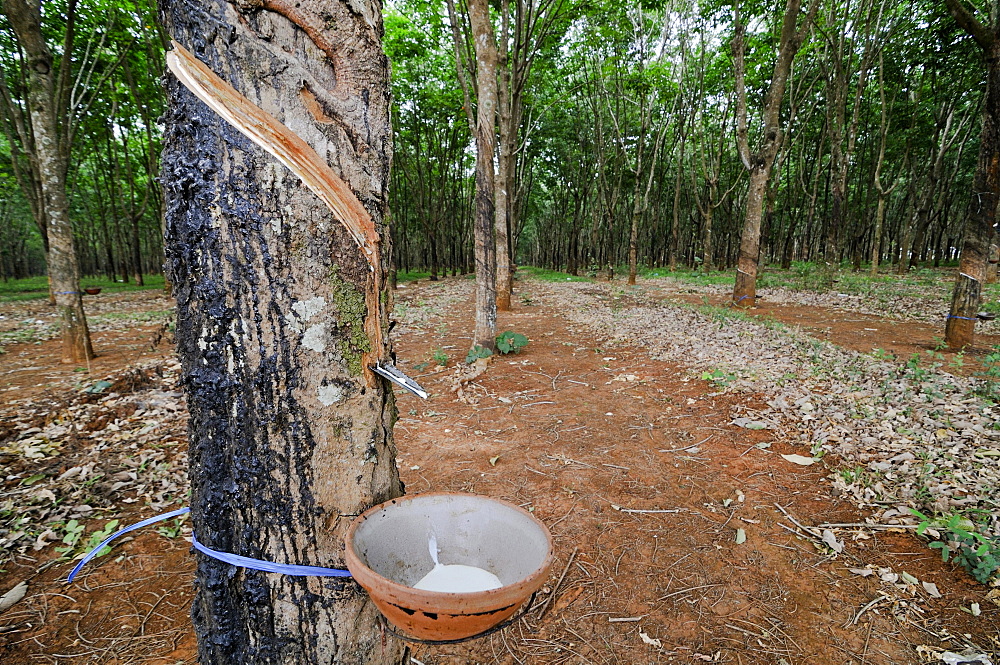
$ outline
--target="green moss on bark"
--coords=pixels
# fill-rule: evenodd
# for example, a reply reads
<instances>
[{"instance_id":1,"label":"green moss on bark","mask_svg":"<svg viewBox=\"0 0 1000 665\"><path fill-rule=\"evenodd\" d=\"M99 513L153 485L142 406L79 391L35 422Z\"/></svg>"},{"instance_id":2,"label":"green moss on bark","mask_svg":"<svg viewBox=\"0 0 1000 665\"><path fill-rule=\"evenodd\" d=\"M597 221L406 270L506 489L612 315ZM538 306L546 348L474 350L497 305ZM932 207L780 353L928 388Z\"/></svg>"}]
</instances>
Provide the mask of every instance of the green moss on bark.
<instances>
[{"instance_id":1,"label":"green moss on bark","mask_svg":"<svg viewBox=\"0 0 1000 665\"><path fill-rule=\"evenodd\" d=\"M367 313L365 294L352 284L339 276L339 268L335 265L330 270L331 293L334 306L337 310L339 326L347 331L347 342L339 345L351 375L360 376L363 370L362 355L373 350L364 329L364 323Z\"/></svg>"}]
</instances>

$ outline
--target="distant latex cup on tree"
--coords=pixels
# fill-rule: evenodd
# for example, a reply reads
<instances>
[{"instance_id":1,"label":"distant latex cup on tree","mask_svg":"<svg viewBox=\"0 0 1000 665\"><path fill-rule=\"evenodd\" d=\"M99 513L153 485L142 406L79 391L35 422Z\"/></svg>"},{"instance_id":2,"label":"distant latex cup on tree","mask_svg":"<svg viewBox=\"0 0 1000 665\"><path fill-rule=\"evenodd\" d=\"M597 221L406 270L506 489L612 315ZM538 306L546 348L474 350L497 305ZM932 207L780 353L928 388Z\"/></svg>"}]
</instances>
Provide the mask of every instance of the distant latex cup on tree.
<instances>
[{"instance_id":1,"label":"distant latex cup on tree","mask_svg":"<svg viewBox=\"0 0 1000 665\"><path fill-rule=\"evenodd\" d=\"M461 493L429 493L394 499L369 509L355 520L347 533L345 561L355 580L367 590L373 602L392 625L419 640L459 640L479 635L510 618L546 580L554 560L552 539L545 525L523 509L501 500ZM422 590L412 587L435 567L427 545L432 537L436 539L441 563L472 566L493 572L504 586L491 590L460 593Z\"/></svg>"}]
</instances>

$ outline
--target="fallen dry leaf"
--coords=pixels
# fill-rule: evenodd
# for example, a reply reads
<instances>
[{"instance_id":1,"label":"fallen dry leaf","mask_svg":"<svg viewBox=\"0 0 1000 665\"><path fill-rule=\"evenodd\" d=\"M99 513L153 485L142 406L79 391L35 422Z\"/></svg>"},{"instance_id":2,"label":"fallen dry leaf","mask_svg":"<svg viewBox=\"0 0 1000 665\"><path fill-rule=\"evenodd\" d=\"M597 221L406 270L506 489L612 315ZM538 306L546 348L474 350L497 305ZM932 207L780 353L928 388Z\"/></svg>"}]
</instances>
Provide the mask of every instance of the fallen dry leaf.
<instances>
[{"instance_id":1,"label":"fallen dry leaf","mask_svg":"<svg viewBox=\"0 0 1000 665\"><path fill-rule=\"evenodd\" d=\"M640 629L639 631L639 635L641 639L644 643L657 648L661 648L662 644L661 640L651 637Z\"/></svg>"},{"instance_id":2,"label":"fallen dry leaf","mask_svg":"<svg viewBox=\"0 0 1000 665\"><path fill-rule=\"evenodd\" d=\"M5 611L24 598L27 592L28 587L27 582L22 581L4 594L3 596L0 596L0 613Z\"/></svg>"},{"instance_id":3,"label":"fallen dry leaf","mask_svg":"<svg viewBox=\"0 0 1000 665\"><path fill-rule=\"evenodd\" d=\"M781 457L788 461L798 465L807 466L811 465L815 463L815 459L811 457L807 457L796 454L782 454Z\"/></svg>"}]
</instances>

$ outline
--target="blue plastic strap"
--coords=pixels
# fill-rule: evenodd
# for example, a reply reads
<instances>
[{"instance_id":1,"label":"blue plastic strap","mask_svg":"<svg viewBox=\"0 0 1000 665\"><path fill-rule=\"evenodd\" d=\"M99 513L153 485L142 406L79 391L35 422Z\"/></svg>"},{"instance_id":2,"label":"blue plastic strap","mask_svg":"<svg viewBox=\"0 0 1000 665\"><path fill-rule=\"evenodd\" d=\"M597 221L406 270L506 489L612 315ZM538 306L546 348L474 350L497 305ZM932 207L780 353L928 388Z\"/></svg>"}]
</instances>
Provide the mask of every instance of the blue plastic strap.
<instances>
[{"instance_id":1,"label":"blue plastic strap","mask_svg":"<svg viewBox=\"0 0 1000 665\"><path fill-rule=\"evenodd\" d=\"M976 317L965 317L950 315L946 318L952 319L971 320L977 320Z\"/></svg>"},{"instance_id":2,"label":"blue plastic strap","mask_svg":"<svg viewBox=\"0 0 1000 665\"><path fill-rule=\"evenodd\" d=\"M351 573L347 570L313 566L281 564L232 554L211 549L199 542L192 533L192 544L196 550L205 555L235 566L256 570L293 576L344 577L350 577ZM74 568L66 580L71 583L81 569L115 538L134 530L190 512L190 508L186 507L150 518L124 528L110 536L89 552Z\"/></svg>"},{"instance_id":3,"label":"blue plastic strap","mask_svg":"<svg viewBox=\"0 0 1000 665\"><path fill-rule=\"evenodd\" d=\"M180 509L156 516L139 522L121 529L101 542L98 546L91 550L73 569L67 579L67 582L71 583L82 567L90 561L106 546L113 540L124 534L143 527L174 517L190 512L190 507L185 507Z\"/></svg>"},{"instance_id":4,"label":"blue plastic strap","mask_svg":"<svg viewBox=\"0 0 1000 665\"><path fill-rule=\"evenodd\" d=\"M54 292L54 295L72 295L82 293L78 291L64 291L62 292Z\"/></svg>"},{"instance_id":5,"label":"blue plastic strap","mask_svg":"<svg viewBox=\"0 0 1000 665\"><path fill-rule=\"evenodd\" d=\"M748 295L744 295L734 301L734 304L737 304L743 300L751 296Z\"/></svg>"},{"instance_id":6,"label":"blue plastic strap","mask_svg":"<svg viewBox=\"0 0 1000 665\"><path fill-rule=\"evenodd\" d=\"M292 576L345 577L350 577L351 573L346 570L304 565L282 564L250 558L211 549L201 543L192 534L192 545L201 553L229 564L236 566L265 572L276 573Z\"/></svg>"}]
</instances>

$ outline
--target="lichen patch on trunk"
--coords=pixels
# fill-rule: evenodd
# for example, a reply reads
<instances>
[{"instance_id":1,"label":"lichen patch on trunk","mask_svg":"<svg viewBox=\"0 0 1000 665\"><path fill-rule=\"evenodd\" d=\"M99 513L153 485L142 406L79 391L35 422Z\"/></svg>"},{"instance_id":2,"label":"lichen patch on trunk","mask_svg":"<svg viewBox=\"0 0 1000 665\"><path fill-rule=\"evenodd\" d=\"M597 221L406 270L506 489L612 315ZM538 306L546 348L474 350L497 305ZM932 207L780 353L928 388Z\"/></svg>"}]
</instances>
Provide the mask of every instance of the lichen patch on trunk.
<instances>
[{"instance_id":1,"label":"lichen patch on trunk","mask_svg":"<svg viewBox=\"0 0 1000 665\"><path fill-rule=\"evenodd\" d=\"M323 352L326 347L326 323L320 323L310 326L304 333L302 339L303 346L315 352Z\"/></svg>"}]
</instances>

